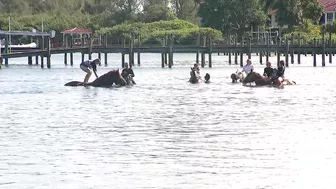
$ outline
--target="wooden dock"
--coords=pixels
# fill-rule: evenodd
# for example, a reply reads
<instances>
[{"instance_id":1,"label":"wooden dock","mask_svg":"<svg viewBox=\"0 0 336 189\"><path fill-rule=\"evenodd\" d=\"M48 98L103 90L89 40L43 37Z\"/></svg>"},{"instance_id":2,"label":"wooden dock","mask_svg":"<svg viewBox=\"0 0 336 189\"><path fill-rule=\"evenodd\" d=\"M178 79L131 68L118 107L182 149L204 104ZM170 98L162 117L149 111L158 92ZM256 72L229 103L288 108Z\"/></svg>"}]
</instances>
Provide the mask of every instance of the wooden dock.
<instances>
[{"instance_id":1,"label":"wooden dock","mask_svg":"<svg viewBox=\"0 0 336 189\"><path fill-rule=\"evenodd\" d=\"M243 57L245 53L250 58L252 53L258 53L261 65L264 56L266 57L266 61L268 61L270 54L276 54L278 62L280 61L280 56L284 55L287 68L289 66L289 62L294 63L294 54L297 54L297 63L300 64L301 56L309 54L313 55L313 66L316 66L316 55L322 54L322 66L325 66L327 56L332 64L332 58L336 51L336 44L332 39L332 34L329 34L328 38L316 39L308 42L303 40L301 36L291 36L291 38L277 38L274 44L270 44L268 38L262 45L259 41L253 43L251 37L238 40L237 37L231 37L223 44L216 44L209 38L199 36L195 41L195 45L181 45L173 44L173 36L168 36L162 39L161 45L142 45L134 35L129 39L121 39L121 44L108 44L108 36L104 36L102 40L93 45L91 37L86 45L82 40L81 46L75 46L70 36L63 47L52 48L50 42L52 35L48 33L24 32L6 32L0 31L0 36L5 37L7 40L9 35L21 35L35 37L39 42L39 46L34 49L18 50L8 51L8 43L1 55L5 65L9 65L9 58L26 57L28 64L32 65L34 56L37 65L40 59L41 68L44 68L44 58L47 58L47 68L51 68L51 56L54 54L64 54L64 64L68 65L68 54L70 54L70 65L73 66L73 53L82 53L82 61L86 60L84 55L88 55L88 59L92 59L92 53L98 53L98 58L101 58L101 54L105 54L103 63L107 66L107 53L121 53L121 66L123 67L125 60L125 55L129 54L129 62L134 66L134 56L137 55L138 65L141 65L141 53L161 53L161 66L172 68L174 60L173 59L175 53L195 53L195 62L200 63L203 68L205 65L205 54L208 54L208 66L212 68L212 53L223 53L228 56L230 65L235 64L242 66L244 65Z\"/></svg>"}]
</instances>

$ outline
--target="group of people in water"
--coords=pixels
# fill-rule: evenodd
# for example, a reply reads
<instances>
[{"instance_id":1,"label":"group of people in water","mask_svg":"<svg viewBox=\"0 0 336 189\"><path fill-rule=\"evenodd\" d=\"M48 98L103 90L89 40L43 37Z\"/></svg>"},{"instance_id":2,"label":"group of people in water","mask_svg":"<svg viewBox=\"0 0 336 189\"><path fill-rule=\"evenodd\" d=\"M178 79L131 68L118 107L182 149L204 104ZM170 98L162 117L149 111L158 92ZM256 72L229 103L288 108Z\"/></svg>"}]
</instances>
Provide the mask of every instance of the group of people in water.
<instances>
[{"instance_id":1,"label":"group of people in water","mask_svg":"<svg viewBox=\"0 0 336 189\"><path fill-rule=\"evenodd\" d=\"M191 69L190 73L190 77L189 82L194 83L198 83L200 79L201 81L202 79L202 78L200 74L200 69L198 64L196 62L193 67ZM210 74L208 73L206 73L204 77L204 82L206 83L210 83Z\"/></svg>"},{"instance_id":2,"label":"group of people in water","mask_svg":"<svg viewBox=\"0 0 336 189\"><path fill-rule=\"evenodd\" d=\"M97 79L98 77L97 70L97 66L101 64L101 63L100 59L95 59L93 60L87 60L83 62L80 64L80 68L86 73L84 80L84 85L88 84L89 79L91 76L93 71ZM136 84L134 80L133 79L135 76L133 69L129 67L128 63L125 63L124 66L124 68L121 73L122 78L125 80L130 76L131 78L131 82L134 84Z\"/></svg>"},{"instance_id":3,"label":"group of people in water","mask_svg":"<svg viewBox=\"0 0 336 189\"><path fill-rule=\"evenodd\" d=\"M271 64L272 63L268 61L266 64L266 66L264 69L263 76L270 79L272 82L272 83L280 85L285 79L285 75L284 77L285 71L285 63L282 59L278 64L277 68L273 68ZM247 75L252 72L254 71L254 65L253 67L252 62L249 58L246 63L247 64L243 66L242 71L243 72Z\"/></svg>"},{"instance_id":4,"label":"group of people in water","mask_svg":"<svg viewBox=\"0 0 336 189\"><path fill-rule=\"evenodd\" d=\"M273 68L271 64L272 63L268 61L265 68L264 69L263 76L270 79L274 84L281 84L285 79L285 63L282 59L278 64L277 68ZM89 79L92 74L92 71L95 75L97 79L98 77L97 70L97 66L101 64L101 63L100 59L96 59L92 60L87 60L83 62L80 64L80 68L86 73L83 84L85 85L88 83ZM200 70L199 66L196 62L192 68L191 67L190 76L191 76L189 80L192 83L198 83L200 79L201 80L202 80L206 83L210 83L210 75L208 72L204 77L204 81L202 78L200 74ZM124 68L121 73L121 77L125 80L129 77L131 78L131 81L134 85L135 83L133 79L135 75L133 69L129 67L128 63L124 63ZM252 72L254 71L254 66L252 64L252 60L248 59L242 69L242 72L246 74L247 75Z\"/></svg>"}]
</instances>

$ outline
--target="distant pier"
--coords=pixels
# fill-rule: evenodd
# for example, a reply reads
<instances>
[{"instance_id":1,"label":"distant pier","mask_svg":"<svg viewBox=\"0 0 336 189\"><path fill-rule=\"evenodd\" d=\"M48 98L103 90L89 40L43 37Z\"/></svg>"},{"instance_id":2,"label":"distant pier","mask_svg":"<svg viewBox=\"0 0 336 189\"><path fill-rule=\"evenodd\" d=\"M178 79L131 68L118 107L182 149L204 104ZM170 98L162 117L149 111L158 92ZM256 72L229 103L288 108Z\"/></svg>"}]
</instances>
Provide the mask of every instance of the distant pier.
<instances>
[{"instance_id":1,"label":"distant pier","mask_svg":"<svg viewBox=\"0 0 336 189\"><path fill-rule=\"evenodd\" d=\"M32 65L34 60L37 65L38 63L44 69L44 60L46 59L47 68L51 68L51 56L54 54L64 54L64 64L68 64L69 60L72 67L73 63L73 53L82 53L82 62L87 54L87 59L91 59L93 53L97 53L99 59L104 53L104 64L107 65L108 53L121 53L121 67L125 62L125 56L127 53L129 58L128 62L132 65L135 65L134 58L136 54L137 58L137 64L141 65L141 53L161 53L161 68L167 67L172 68L174 60L174 54L179 53L195 53L195 62L200 63L203 68L205 65L205 54L208 54L208 66L212 68L212 54L216 53L228 56L229 64L244 66L244 54L250 58L252 53L258 54L260 58L260 64L263 64L263 56L267 62L271 54L275 54L279 63L281 54L285 56L286 67L295 62L293 54L297 55L296 63L301 64L301 56L307 56L307 54L313 56L313 67L317 66L316 54L322 55L322 66L326 66L326 62L332 63L332 58L336 51L336 43L332 39L332 33L319 39L315 39L311 41L304 41L302 36L298 35L287 38L277 37L271 40L269 35L261 39L256 39L251 36L238 39L238 36L229 36L223 44L218 44L208 37L199 35L193 43L195 45L184 45L174 44L174 36L168 35L164 38L162 38L161 45L141 45L140 36L132 33L130 38L126 39L119 38L119 43L109 43L110 36L100 36L98 41L93 42L91 37L86 39L82 38L81 43L75 45L72 36L66 36L64 43L61 47L52 47L51 40L54 34L50 33L34 32L21 32L11 31L13 32L0 31L0 37L5 38L6 43L1 55L4 65L8 66L10 58L27 57L28 65ZM11 36L18 35L32 37L38 42L37 48L17 49L13 49L9 51L8 39L11 34Z\"/></svg>"}]
</instances>

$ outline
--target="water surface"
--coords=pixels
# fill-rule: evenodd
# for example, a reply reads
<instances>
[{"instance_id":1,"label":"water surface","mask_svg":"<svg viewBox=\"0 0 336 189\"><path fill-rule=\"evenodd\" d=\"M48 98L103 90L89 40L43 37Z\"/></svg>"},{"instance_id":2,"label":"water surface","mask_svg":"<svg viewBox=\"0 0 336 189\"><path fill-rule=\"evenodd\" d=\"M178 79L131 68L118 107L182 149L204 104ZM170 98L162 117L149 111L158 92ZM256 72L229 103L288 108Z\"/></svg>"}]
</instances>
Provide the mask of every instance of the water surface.
<instances>
[{"instance_id":1,"label":"water surface","mask_svg":"<svg viewBox=\"0 0 336 189\"><path fill-rule=\"evenodd\" d=\"M335 67L329 63L326 68L319 67L313 68L311 57L304 58L301 65L291 65L286 71L286 76L296 81L298 86L287 86L283 89L243 87L239 84L231 84L229 77L239 66L227 66L227 57L213 56L214 67L201 69L201 74L210 73L212 82L208 84L201 83L193 85L188 83L189 71L194 59L194 55L182 54L175 57L174 69L160 68L160 55L147 54L143 56L142 66L134 68L137 85L123 88L63 87L67 81L84 79L84 73L78 67L78 62L72 67L63 65L61 56L52 57L52 69L41 69L35 66L28 67L24 59L13 59L11 66L0 70L0 151L0 188L12 189L33 188L85 189L94 188L104 189L115 188L181 188L280 189L317 188L332 189L336 184L334 171L336 167L335 131L336 91ZM120 55L110 55L109 65L98 67L98 74L120 67ZM257 71L262 72L263 67L257 63L259 57L253 57Z\"/></svg>"}]
</instances>

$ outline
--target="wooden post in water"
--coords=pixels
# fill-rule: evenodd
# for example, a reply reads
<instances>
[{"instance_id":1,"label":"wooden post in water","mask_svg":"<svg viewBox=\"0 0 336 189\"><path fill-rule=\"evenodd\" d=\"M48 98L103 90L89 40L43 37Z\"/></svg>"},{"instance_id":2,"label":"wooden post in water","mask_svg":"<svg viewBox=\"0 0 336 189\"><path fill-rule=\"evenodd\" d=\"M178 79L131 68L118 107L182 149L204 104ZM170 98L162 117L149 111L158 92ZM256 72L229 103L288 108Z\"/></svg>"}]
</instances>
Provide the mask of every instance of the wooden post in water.
<instances>
[{"instance_id":1,"label":"wooden post in water","mask_svg":"<svg viewBox=\"0 0 336 189\"><path fill-rule=\"evenodd\" d=\"M209 68L212 68L212 44L213 46L212 42L213 43L211 38L209 36L208 41L208 45L209 43L208 50L209 51L208 54Z\"/></svg>"},{"instance_id":2,"label":"wooden post in water","mask_svg":"<svg viewBox=\"0 0 336 189\"><path fill-rule=\"evenodd\" d=\"M237 51L238 43L238 37L236 33L234 40L235 38L235 43L234 41L236 49L236 50L234 54L235 58L235 64L238 65L238 55Z\"/></svg>"},{"instance_id":3,"label":"wooden post in water","mask_svg":"<svg viewBox=\"0 0 336 189\"><path fill-rule=\"evenodd\" d=\"M197 47L200 46L200 35L201 34L197 33L197 44L196 45ZM196 51L196 62L198 65L199 61L199 51Z\"/></svg>"},{"instance_id":4,"label":"wooden post in water","mask_svg":"<svg viewBox=\"0 0 336 189\"><path fill-rule=\"evenodd\" d=\"M266 38L267 42L266 40L266 48L267 46L266 51L266 62L270 61L269 60L270 53L269 50L270 34L271 33L267 33Z\"/></svg>"},{"instance_id":5,"label":"wooden post in water","mask_svg":"<svg viewBox=\"0 0 336 189\"><path fill-rule=\"evenodd\" d=\"M169 42L168 43L169 38L167 34L164 39L164 45L166 48L170 45L168 44ZM168 65L168 50L164 53L164 56L165 58L164 57L165 65Z\"/></svg>"},{"instance_id":6,"label":"wooden post in water","mask_svg":"<svg viewBox=\"0 0 336 189\"><path fill-rule=\"evenodd\" d=\"M241 47L242 51L240 53L240 67L243 67L243 54L244 54L243 50L244 44L244 40L242 36L241 41Z\"/></svg>"},{"instance_id":7,"label":"wooden post in water","mask_svg":"<svg viewBox=\"0 0 336 189\"><path fill-rule=\"evenodd\" d=\"M44 54L42 54L41 56L40 54L41 62L41 68L44 68ZM45 50L45 46L44 41L45 43L44 38L42 38L41 42L41 46L42 50Z\"/></svg>"},{"instance_id":8,"label":"wooden post in water","mask_svg":"<svg viewBox=\"0 0 336 189\"><path fill-rule=\"evenodd\" d=\"M35 64L38 65L39 63L39 56L35 56Z\"/></svg>"},{"instance_id":9,"label":"wooden post in water","mask_svg":"<svg viewBox=\"0 0 336 189\"><path fill-rule=\"evenodd\" d=\"M73 52L70 52L70 65L73 66L73 60L74 62L73 57ZM73 46L73 37L71 34L70 39L70 47L72 50Z\"/></svg>"},{"instance_id":10,"label":"wooden post in water","mask_svg":"<svg viewBox=\"0 0 336 189\"><path fill-rule=\"evenodd\" d=\"M169 43L168 41L169 47L169 56L168 54L169 58L168 67L171 68L172 68L173 62L173 51L172 51L174 39L172 33L169 37Z\"/></svg>"},{"instance_id":11,"label":"wooden post in water","mask_svg":"<svg viewBox=\"0 0 336 189\"><path fill-rule=\"evenodd\" d=\"M282 52L278 50L277 55L277 65L279 65L280 60L280 56ZM278 49L281 49L281 37L278 37L277 40L278 40L277 45L278 43Z\"/></svg>"},{"instance_id":12,"label":"wooden post in water","mask_svg":"<svg viewBox=\"0 0 336 189\"><path fill-rule=\"evenodd\" d=\"M290 66L289 65L289 54L288 56L289 52L289 48L290 50L289 46L289 42L288 38L285 37L285 57L286 67Z\"/></svg>"},{"instance_id":13,"label":"wooden post in water","mask_svg":"<svg viewBox=\"0 0 336 189\"><path fill-rule=\"evenodd\" d=\"M84 38L82 35L81 40L81 47L84 47ZM85 56L84 52L80 52L83 53L80 55L82 55L81 59L82 57L82 62L86 61L85 60L84 54Z\"/></svg>"},{"instance_id":14,"label":"wooden post in water","mask_svg":"<svg viewBox=\"0 0 336 189\"><path fill-rule=\"evenodd\" d=\"M161 53L161 67L164 68L165 66L166 60L165 62L166 55L165 57L165 52ZM162 38L161 43L162 48L165 49L165 38Z\"/></svg>"},{"instance_id":15,"label":"wooden post in water","mask_svg":"<svg viewBox=\"0 0 336 189\"><path fill-rule=\"evenodd\" d=\"M314 44L313 57L313 66L316 67L316 53L317 41L315 37L314 39Z\"/></svg>"},{"instance_id":16,"label":"wooden post in water","mask_svg":"<svg viewBox=\"0 0 336 189\"><path fill-rule=\"evenodd\" d=\"M300 49L297 53L297 57L298 55L297 60L299 65L301 62L301 56L300 58L301 54ZM301 47L301 36L299 32L298 35L298 46Z\"/></svg>"},{"instance_id":17,"label":"wooden post in water","mask_svg":"<svg viewBox=\"0 0 336 189\"><path fill-rule=\"evenodd\" d=\"M90 36L88 40L89 40L88 54L88 59L91 60L92 60L92 37Z\"/></svg>"},{"instance_id":18,"label":"wooden post in water","mask_svg":"<svg viewBox=\"0 0 336 189\"><path fill-rule=\"evenodd\" d=\"M331 49L332 45L332 34L333 33L329 32L329 40L328 44L329 50L329 63L332 63L332 53Z\"/></svg>"},{"instance_id":19,"label":"wooden post in water","mask_svg":"<svg viewBox=\"0 0 336 189\"><path fill-rule=\"evenodd\" d=\"M131 69L134 65L134 48L133 50L135 38L135 33L133 32L132 31L131 36L129 43L129 64Z\"/></svg>"},{"instance_id":20,"label":"wooden post in water","mask_svg":"<svg viewBox=\"0 0 336 189\"><path fill-rule=\"evenodd\" d=\"M69 35L65 34L65 48L68 48L68 36ZM67 65L67 54L65 51L64 56L64 64Z\"/></svg>"},{"instance_id":21,"label":"wooden post in water","mask_svg":"<svg viewBox=\"0 0 336 189\"><path fill-rule=\"evenodd\" d=\"M326 51L325 36L325 26L323 27L324 29L322 32L322 67L325 67L325 59Z\"/></svg>"},{"instance_id":22,"label":"wooden post in water","mask_svg":"<svg viewBox=\"0 0 336 189\"><path fill-rule=\"evenodd\" d=\"M230 50L228 54L229 58L229 65L233 64L232 63L232 59L231 54L232 56L232 51ZM229 38L230 38L229 45L232 45L232 35L230 35Z\"/></svg>"},{"instance_id":23,"label":"wooden post in water","mask_svg":"<svg viewBox=\"0 0 336 189\"><path fill-rule=\"evenodd\" d=\"M294 64L294 50L290 50L291 58L291 64ZM294 43L294 35L292 32L291 36L291 40L290 43L293 47Z\"/></svg>"},{"instance_id":24,"label":"wooden post in water","mask_svg":"<svg viewBox=\"0 0 336 189\"><path fill-rule=\"evenodd\" d=\"M102 39L101 35L99 35L98 44L99 47L103 46L102 45ZM100 61L99 66L101 66L101 53L99 50L98 54L98 58Z\"/></svg>"},{"instance_id":25,"label":"wooden post in water","mask_svg":"<svg viewBox=\"0 0 336 189\"><path fill-rule=\"evenodd\" d=\"M35 64L38 65L39 63L39 56L37 56L39 55L35 56ZM39 44L39 39L40 38L36 37L36 44Z\"/></svg>"},{"instance_id":26,"label":"wooden post in water","mask_svg":"<svg viewBox=\"0 0 336 189\"><path fill-rule=\"evenodd\" d=\"M252 38L250 34L248 41L248 59L251 59L251 48Z\"/></svg>"},{"instance_id":27,"label":"wooden post in water","mask_svg":"<svg viewBox=\"0 0 336 189\"><path fill-rule=\"evenodd\" d=\"M106 33L104 36L104 47L107 48L108 41L107 40L108 38ZM107 52L105 52L104 55L104 63L106 67L107 65Z\"/></svg>"},{"instance_id":28,"label":"wooden post in water","mask_svg":"<svg viewBox=\"0 0 336 189\"><path fill-rule=\"evenodd\" d=\"M204 68L205 64L205 54L203 50L201 53L201 67ZM203 43L202 41L203 45L201 46L206 47L206 39L207 41L206 36L203 36Z\"/></svg>"},{"instance_id":29,"label":"wooden post in water","mask_svg":"<svg viewBox=\"0 0 336 189\"><path fill-rule=\"evenodd\" d=\"M28 65L32 65L32 56L28 56Z\"/></svg>"},{"instance_id":30,"label":"wooden post in water","mask_svg":"<svg viewBox=\"0 0 336 189\"><path fill-rule=\"evenodd\" d=\"M137 56L137 63L139 67L141 64L141 58L140 51L138 51ZM141 37L140 33L141 32L137 33L138 44L137 45L139 49L140 47L141 41Z\"/></svg>"},{"instance_id":31,"label":"wooden post in water","mask_svg":"<svg viewBox=\"0 0 336 189\"><path fill-rule=\"evenodd\" d=\"M125 53L122 53L122 58L121 65L122 63L121 67L124 68L125 60ZM122 40L122 48L126 48L126 40L124 37Z\"/></svg>"},{"instance_id":32,"label":"wooden post in water","mask_svg":"<svg viewBox=\"0 0 336 189\"><path fill-rule=\"evenodd\" d=\"M50 49L51 51L50 37L47 37L47 68L50 68L51 66L51 52Z\"/></svg>"}]
</instances>

